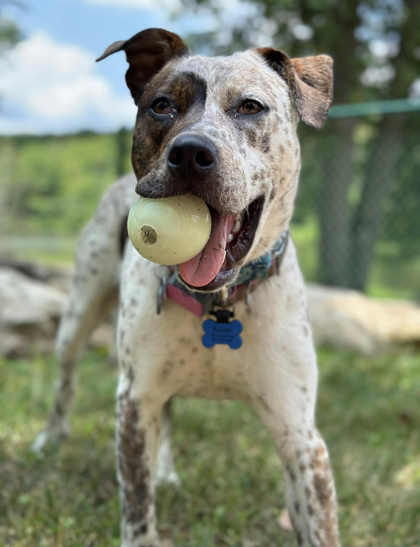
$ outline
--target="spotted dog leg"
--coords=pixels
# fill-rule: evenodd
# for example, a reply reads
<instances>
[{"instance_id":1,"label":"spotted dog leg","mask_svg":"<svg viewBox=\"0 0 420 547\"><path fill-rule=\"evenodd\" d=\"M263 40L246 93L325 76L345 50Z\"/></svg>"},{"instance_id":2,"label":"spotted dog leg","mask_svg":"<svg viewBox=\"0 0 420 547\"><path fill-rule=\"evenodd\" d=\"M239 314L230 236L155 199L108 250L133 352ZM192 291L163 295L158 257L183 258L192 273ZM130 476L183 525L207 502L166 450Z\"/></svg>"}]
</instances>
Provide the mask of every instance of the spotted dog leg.
<instances>
[{"instance_id":1,"label":"spotted dog leg","mask_svg":"<svg viewBox=\"0 0 420 547\"><path fill-rule=\"evenodd\" d=\"M278 416L273 420L273 412L270 408L271 417L264 413L260 414L272 435L282 461L285 489L286 502L291 521L296 535L298 545L302 547L339 547L339 541L336 504L334 483L327 450L324 442L314 425L306 425L286 424L283 416ZM277 426L273 425L273 421L277 422Z\"/></svg>"},{"instance_id":2,"label":"spotted dog leg","mask_svg":"<svg viewBox=\"0 0 420 547\"><path fill-rule=\"evenodd\" d=\"M111 309L117 305L118 297L118 291L113 288L99 292L91 293L85 291L81 294L73 292L69 300L61 321L57 339L57 354L60 365L60 377L56 392L54 406L46 426L36 439L32 447L34 453L41 453L45 445L50 442L56 442L67 436L69 431L68 416L75 391L76 371L80 356L90 335L95 328L108 314Z\"/></svg>"},{"instance_id":3,"label":"spotted dog leg","mask_svg":"<svg viewBox=\"0 0 420 547\"><path fill-rule=\"evenodd\" d=\"M317 430L313 427L296 436L286 449L285 445L279 446L280 455L283 463L286 499L289 514L296 534L298 545L306 547L339 547L339 542L334 483L327 450L324 442Z\"/></svg>"},{"instance_id":4,"label":"spotted dog leg","mask_svg":"<svg viewBox=\"0 0 420 547\"><path fill-rule=\"evenodd\" d=\"M288 352L278 352L274 362L272 356L277 354L272 350L265 356L263 367L271 374L258 374L258 380L253 385L251 403L262 420L273 439L282 462L287 509L296 535L298 545L302 547L339 547L338 523L334 482L326 446L315 425L315 411L318 373L315 353L308 337L302 338L300 329L293 328L287 331Z\"/></svg>"},{"instance_id":5,"label":"spotted dog leg","mask_svg":"<svg viewBox=\"0 0 420 547\"><path fill-rule=\"evenodd\" d=\"M61 371L53 410L46 428L39 435L33 445L33 450L39 453L48 441L55 440L67 434L67 417L73 396L75 384L75 374L78 362L86 343L96 326L117 306L121 263L125 242L124 232L129 205L134 198L132 177L125 177L111 187L101 200L94 217L81 234L76 253L76 264L69 298L61 320L57 338L57 353Z\"/></svg>"},{"instance_id":6,"label":"spotted dog leg","mask_svg":"<svg viewBox=\"0 0 420 547\"><path fill-rule=\"evenodd\" d=\"M179 487L181 481L176 471L171 446L170 436L171 434L171 410L172 402L168 401L164 406L162 411L161 434L161 442L158 455L158 459L156 477L157 484L172 484Z\"/></svg>"},{"instance_id":7,"label":"spotted dog leg","mask_svg":"<svg viewBox=\"0 0 420 547\"><path fill-rule=\"evenodd\" d=\"M117 474L119 483L122 514L121 530L122 534L122 547L158 547L159 543L156 527L155 516L155 472L159 445L161 409L145 398L137 397L132 386L132 380L122 373L118 390L117 417Z\"/></svg>"}]
</instances>

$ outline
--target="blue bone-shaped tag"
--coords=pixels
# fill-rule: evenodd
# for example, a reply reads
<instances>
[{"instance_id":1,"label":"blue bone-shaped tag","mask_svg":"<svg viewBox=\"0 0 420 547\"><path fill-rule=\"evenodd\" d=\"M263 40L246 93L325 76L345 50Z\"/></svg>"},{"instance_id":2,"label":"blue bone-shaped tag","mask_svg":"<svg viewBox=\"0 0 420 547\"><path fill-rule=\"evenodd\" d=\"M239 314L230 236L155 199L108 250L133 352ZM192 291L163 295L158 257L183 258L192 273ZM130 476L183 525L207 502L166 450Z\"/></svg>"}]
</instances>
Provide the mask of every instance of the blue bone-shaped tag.
<instances>
[{"instance_id":1,"label":"blue bone-shaped tag","mask_svg":"<svg viewBox=\"0 0 420 547\"><path fill-rule=\"evenodd\" d=\"M202 338L202 342L205 347L210 348L217 344L224 344L229 345L231 349L237 349L241 347L242 341L240 334L243 329L242 323L237 320L231 322L219 321L215 321L211 319L207 319L203 324L203 328L205 333Z\"/></svg>"}]
</instances>

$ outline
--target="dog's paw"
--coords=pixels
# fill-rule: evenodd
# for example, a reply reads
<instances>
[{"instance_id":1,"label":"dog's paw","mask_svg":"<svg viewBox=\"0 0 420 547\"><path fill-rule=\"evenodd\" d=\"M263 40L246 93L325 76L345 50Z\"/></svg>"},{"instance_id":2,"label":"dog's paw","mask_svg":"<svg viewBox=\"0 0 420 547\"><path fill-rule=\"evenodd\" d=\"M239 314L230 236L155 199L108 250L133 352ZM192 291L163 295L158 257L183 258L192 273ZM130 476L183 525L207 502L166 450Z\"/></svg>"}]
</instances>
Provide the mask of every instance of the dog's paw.
<instances>
[{"instance_id":1,"label":"dog's paw","mask_svg":"<svg viewBox=\"0 0 420 547\"><path fill-rule=\"evenodd\" d=\"M169 484L178 487L181 485L181 480L179 476L174 469L168 472L159 472L159 469L156 475L156 482L158 486L162 485L166 485Z\"/></svg>"},{"instance_id":2,"label":"dog's paw","mask_svg":"<svg viewBox=\"0 0 420 547\"><path fill-rule=\"evenodd\" d=\"M162 539L154 533L152 536L148 535L149 536L135 537L132 542L128 539L122 541L121 547L138 547L139 545L142 547L174 547L172 540Z\"/></svg>"},{"instance_id":3,"label":"dog's paw","mask_svg":"<svg viewBox=\"0 0 420 547\"><path fill-rule=\"evenodd\" d=\"M69 436L70 429L67 423L63 423L58 426L52 427L54 428L47 427L39 433L31 447L31 451L38 456L42 456L44 449L48 446L59 444L59 443Z\"/></svg>"},{"instance_id":4,"label":"dog's paw","mask_svg":"<svg viewBox=\"0 0 420 547\"><path fill-rule=\"evenodd\" d=\"M278 519L278 523L282 530L286 532L292 532L294 531L293 526L291 522L289 514L287 508L283 509Z\"/></svg>"}]
</instances>

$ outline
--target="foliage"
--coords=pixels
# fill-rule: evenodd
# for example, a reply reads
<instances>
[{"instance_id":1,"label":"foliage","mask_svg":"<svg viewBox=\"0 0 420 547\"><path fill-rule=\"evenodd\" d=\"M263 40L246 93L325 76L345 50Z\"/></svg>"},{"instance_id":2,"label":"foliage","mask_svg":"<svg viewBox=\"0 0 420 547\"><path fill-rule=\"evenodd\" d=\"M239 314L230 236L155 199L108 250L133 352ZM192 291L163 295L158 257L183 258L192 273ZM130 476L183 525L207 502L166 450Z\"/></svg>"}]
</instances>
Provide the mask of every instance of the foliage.
<instances>
[{"instance_id":1,"label":"foliage","mask_svg":"<svg viewBox=\"0 0 420 547\"><path fill-rule=\"evenodd\" d=\"M16 44L21 38L21 33L16 24L12 21L4 17L0 11L0 53L4 50Z\"/></svg>"},{"instance_id":2,"label":"foliage","mask_svg":"<svg viewBox=\"0 0 420 547\"><path fill-rule=\"evenodd\" d=\"M420 114L410 116L404 136L404 149L399 160L398 170L398 177L393 186L389 195L384 204L385 213L384 232L381 239L393 244L388 255L389 260L404 260L414 256L420 247L420 223L419 219L420 203L420 192L419 188L420 172L420 142L418 138L420 121Z\"/></svg>"},{"instance_id":3,"label":"foliage","mask_svg":"<svg viewBox=\"0 0 420 547\"><path fill-rule=\"evenodd\" d=\"M2 402L0 413L0 544L22 547L119 547L119 507L114 465L114 427L116 371L108 369L103 354L89 353L82 363L78 391L72 418L73 430L69 441L40 460L29 453L30 443L42 426L52 403L53 385L57 370L52 358L23 361L0 361L0 395ZM420 355L407 351L369 358L336 351L320 353L321 375L318 410L318 425L329 446L337 484L343 547L417 547L420 534L420 427L418 413ZM280 466L272 442L252 412L242 403L176 400L174 411L174 446L177 467L183 482L180 491L167 487L158 491L159 527L163 535L174 539L175 545L186 547L271 547L275 545L294 546L295 540L280 531L276 521L284 502Z\"/></svg>"},{"instance_id":4,"label":"foliage","mask_svg":"<svg viewBox=\"0 0 420 547\"><path fill-rule=\"evenodd\" d=\"M121 132L115 135L81 134L62 137L34 137L0 138L0 206L3 210L3 230L19 233L77 234L92 215L103 192L117 177L121 170ZM130 137L128 132L123 133L127 145L123 148L124 160L124 171L130 171L130 161L128 153Z\"/></svg>"},{"instance_id":5,"label":"foliage","mask_svg":"<svg viewBox=\"0 0 420 547\"><path fill-rule=\"evenodd\" d=\"M0 252L10 251L24 259L43 260L52 263L68 263L72 256L78 234L91 217L103 192L117 177L118 173L131 170L129 153L131 137L130 132L119 132L113 135L86 133L63 137L24 137L0 138L0 231L9 235L0 239ZM418 249L420 245L420 225L417 212L420 206L417 184L420 166L417 128L420 118L419 114L413 114L400 139L403 144L403 153L398 163L397 174L392 180L390 195L384 202L384 220L383 229L376 246L367 290L376 294L393 291L395 296L414 297L420 295ZM334 205L330 195L322 194L322 184L331 171L323 172L324 162L329 166L334 152L333 144L337 139L336 127L341 121L329 120L321 133L301 125L299 129L303 159L301 179L292 231L298 245L299 256L307 281L319 281L318 267L320 234L317 214L326 214ZM378 136L375 127L367 120L359 123L355 136L355 154L349 187L349 208L353 215L360 200L363 184L363 178L372 145ZM395 135L380 153L386 156L395 149L399 139ZM342 185L350 175L341 168L335 181ZM382 166L383 155L378 159ZM377 184L383 184L380 177Z\"/></svg>"},{"instance_id":6,"label":"foliage","mask_svg":"<svg viewBox=\"0 0 420 547\"><path fill-rule=\"evenodd\" d=\"M236 6L235 17L228 17L230 6L216 0L184 0L185 6L212 12L215 23L209 33L191 34L190 42L207 52L227 53L240 49L264 45L276 47L295 57L326 53L334 58L334 88L335 104L407 97L418 83L420 60L417 36L420 19L420 5L417 0L342 0L335 2L328 0L301 0L297 2L273 0L248 0ZM360 124L359 120L349 120L345 123L337 123L326 138L317 138L316 146L318 158L317 181L311 177L317 187L318 220L320 235L318 277L323 283L365 290L375 247L383 225L384 208L388 205L403 154L402 146L386 147L384 143L393 134L397 135L402 129L396 130L393 115L362 120L363 125L369 124L377 137L366 150L371 154L365 158L364 170L357 173L352 162L359 153L355 139ZM354 186L361 183L356 203ZM216 24L221 19L224 25Z\"/></svg>"},{"instance_id":7,"label":"foliage","mask_svg":"<svg viewBox=\"0 0 420 547\"><path fill-rule=\"evenodd\" d=\"M379 255L395 267L396 262L417 260L420 243L420 223L416 220L420 197L417 187L419 166L416 134L420 125L420 115L408 116L372 116L359 119L329 120L321 134L304 127L300 128L303 156L303 168L294 224L316 225L317 274L310 277L325 283L365 290L369 285L369 276L376 266L375 258ZM360 1L301 0L297 2L272 0L248 0L235 4L235 17L228 17L230 7L219 0L183 0L186 7L212 14L215 30L189 36L190 45L207 53L225 53L259 44L281 47L292 56L329 53L335 58L335 95L337 103L406 96L419 73L419 50L416 39L420 18L420 6L417 1L366 0ZM82 134L64 137L34 137L0 138L0 230L21 234L76 235L89 219L103 191L117 176L130 169L128 154L130 135L123 129L115 135Z\"/></svg>"},{"instance_id":8,"label":"foliage","mask_svg":"<svg viewBox=\"0 0 420 547\"><path fill-rule=\"evenodd\" d=\"M415 0L396 2L389 0L345 0L338 2L327 0L300 0L296 2L289 0L247 0L236 6L236 17L227 18L229 7L218 0L183 0L184 5L201 13L212 13L215 21L214 28L206 33L191 34L189 39L191 43L206 50L222 54L259 45L279 47L292 56L302 56L323 53L330 54L335 59L336 81L335 91L338 102L358 102L393 95L392 85L397 84L400 96L405 96L409 87L418 76L419 61L417 49L416 34L420 17L420 7ZM217 20L223 20L223 25L217 24Z\"/></svg>"}]
</instances>

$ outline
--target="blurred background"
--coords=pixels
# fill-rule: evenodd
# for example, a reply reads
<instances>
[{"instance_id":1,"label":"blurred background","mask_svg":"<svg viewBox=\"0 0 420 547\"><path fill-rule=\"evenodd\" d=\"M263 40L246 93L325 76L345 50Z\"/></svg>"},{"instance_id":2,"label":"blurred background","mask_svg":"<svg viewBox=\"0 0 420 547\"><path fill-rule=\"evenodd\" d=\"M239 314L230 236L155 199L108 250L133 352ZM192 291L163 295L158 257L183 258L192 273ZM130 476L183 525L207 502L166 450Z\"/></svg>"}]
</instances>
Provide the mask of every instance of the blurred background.
<instances>
[{"instance_id":1,"label":"blurred background","mask_svg":"<svg viewBox=\"0 0 420 547\"><path fill-rule=\"evenodd\" d=\"M293 57L326 52L335 58L335 105L321 133L300 126L303 156L303 170L293 229L306 279L329 285L354 288L376 296L391 295L418 298L420 294L420 167L419 132L420 124L420 42L418 34L420 19L418 0L333 1L329 0L265 1L119 0L43 0L22 2L1 0L0 23L0 219L1 252L28 258L42 258L51 263L70 262L79 231L92 214L100 195L118 176L130 170L130 148L135 109L124 83L126 65L123 53L97 65L93 61L114 40L125 39L150 26L166 27L181 34L195 52L207 54L225 54L248 47L269 45L281 48Z\"/></svg>"},{"instance_id":2,"label":"blurred background","mask_svg":"<svg viewBox=\"0 0 420 547\"><path fill-rule=\"evenodd\" d=\"M321 380L318 421L330 447L337 478L344 547L412 547L420 545L420 420L417 408L420 391L420 310L420 40L420 0L0 0L0 356L0 485L0 545L76 547L119 545L118 502L115 482L113 446L115 371L104 363L111 332L100 335L84 359L73 419L73 436L60 452L41 462L29 455L30 442L43 424L52 403L52 385L57 373L52 351L53 338L65 296L78 236L92 215L105 188L130 169L131 138L136 112L123 78L127 67L123 53L96 65L94 61L113 41L126 39L147 27L161 27L180 34L196 54L221 55L256 46L274 46L293 57L326 53L335 59L334 105L321 132L301 125L302 171L292 230L306 281L317 284L308 288L317 344L331 349L320 349ZM294 540L277 522L283 498L278 462L271 443L250 412L237 403L180 402L175 411L175 450L184 490L166 490L160 502L161 529L168 542L185 547L294 545Z\"/></svg>"}]
</instances>

